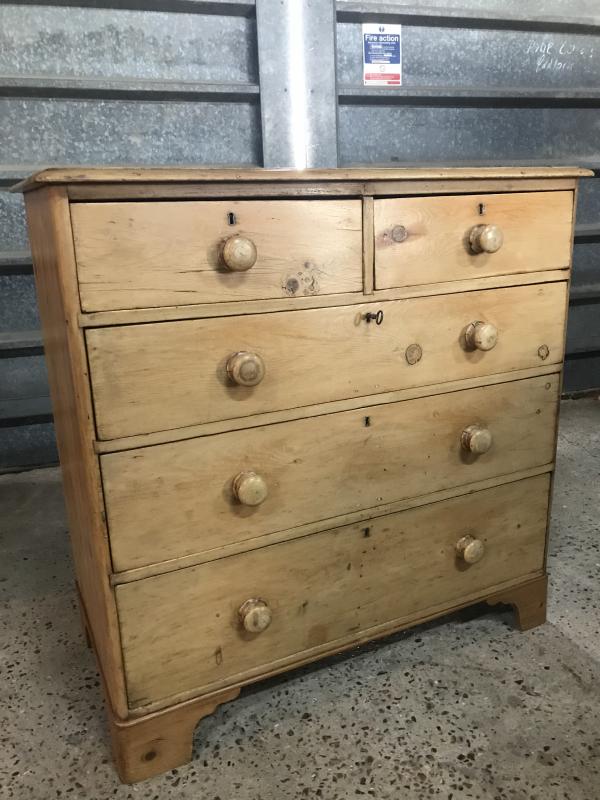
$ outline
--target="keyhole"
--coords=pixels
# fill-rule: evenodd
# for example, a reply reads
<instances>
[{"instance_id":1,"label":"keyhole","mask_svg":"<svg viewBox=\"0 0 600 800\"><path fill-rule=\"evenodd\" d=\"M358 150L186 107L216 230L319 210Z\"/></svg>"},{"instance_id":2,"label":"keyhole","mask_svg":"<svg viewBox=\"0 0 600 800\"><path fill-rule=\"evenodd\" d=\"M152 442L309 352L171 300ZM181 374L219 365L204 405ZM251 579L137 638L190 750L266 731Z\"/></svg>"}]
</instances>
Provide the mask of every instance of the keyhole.
<instances>
[{"instance_id":1,"label":"keyhole","mask_svg":"<svg viewBox=\"0 0 600 800\"><path fill-rule=\"evenodd\" d=\"M484 203L479 203L478 206L478 211L479 215L484 215L486 211L486 208Z\"/></svg>"},{"instance_id":2,"label":"keyhole","mask_svg":"<svg viewBox=\"0 0 600 800\"><path fill-rule=\"evenodd\" d=\"M228 212L228 223L231 227L232 226L236 224L236 217L234 213L232 212Z\"/></svg>"}]
</instances>

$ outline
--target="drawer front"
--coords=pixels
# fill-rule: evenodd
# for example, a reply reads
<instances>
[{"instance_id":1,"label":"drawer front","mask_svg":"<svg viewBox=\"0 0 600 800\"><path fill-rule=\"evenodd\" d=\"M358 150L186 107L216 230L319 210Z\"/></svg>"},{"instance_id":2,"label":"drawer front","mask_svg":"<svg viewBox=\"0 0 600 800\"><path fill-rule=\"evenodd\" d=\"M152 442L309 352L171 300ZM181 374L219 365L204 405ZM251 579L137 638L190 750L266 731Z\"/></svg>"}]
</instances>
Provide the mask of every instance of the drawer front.
<instances>
[{"instance_id":1,"label":"drawer front","mask_svg":"<svg viewBox=\"0 0 600 800\"><path fill-rule=\"evenodd\" d=\"M550 192L388 199L376 200L374 205L376 288L382 289L503 274L517 273L567 267L570 263L573 211L573 193L568 191ZM496 252L486 252L484 248L493 249L500 245Z\"/></svg>"},{"instance_id":2,"label":"drawer front","mask_svg":"<svg viewBox=\"0 0 600 800\"><path fill-rule=\"evenodd\" d=\"M545 475L453 499L313 535L116 587L129 701L134 708L187 692L225 685L312 656L360 638L360 633L386 623L458 604L504 582L517 581L543 570L549 477ZM467 535L484 545L468 556L482 558L471 565L458 555L456 545ZM259 616L246 601L258 598L265 603ZM260 632L248 632L241 622L261 628L271 616L270 625ZM245 604L246 615L241 619L239 609Z\"/></svg>"},{"instance_id":3,"label":"drawer front","mask_svg":"<svg viewBox=\"0 0 600 800\"><path fill-rule=\"evenodd\" d=\"M224 318L159 323L87 330L87 339L98 434L103 440L303 406L556 363L562 361L566 282L546 284L350 306ZM257 386L236 385L226 369L237 352L248 352L264 366L264 377ZM497 344L488 351L466 346L465 334L473 321L491 323L498 332ZM383 311L382 325L365 321L364 314Z\"/></svg>"},{"instance_id":4,"label":"drawer front","mask_svg":"<svg viewBox=\"0 0 600 800\"><path fill-rule=\"evenodd\" d=\"M204 437L101 456L101 465L114 569L120 571L207 550L372 507L550 463L554 457L554 436L559 384L558 374L508 383ZM492 434L490 450L477 455L469 451L462 432L475 425Z\"/></svg>"},{"instance_id":5,"label":"drawer front","mask_svg":"<svg viewBox=\"0 0 600 800\"><path fill-rule=\"evenodd\" d=\"M362 208L359 200L231 201L148 202L73 204L71 210L82 310L92 311L354 292L362 290Z\"/></svg>"}]
</instances>

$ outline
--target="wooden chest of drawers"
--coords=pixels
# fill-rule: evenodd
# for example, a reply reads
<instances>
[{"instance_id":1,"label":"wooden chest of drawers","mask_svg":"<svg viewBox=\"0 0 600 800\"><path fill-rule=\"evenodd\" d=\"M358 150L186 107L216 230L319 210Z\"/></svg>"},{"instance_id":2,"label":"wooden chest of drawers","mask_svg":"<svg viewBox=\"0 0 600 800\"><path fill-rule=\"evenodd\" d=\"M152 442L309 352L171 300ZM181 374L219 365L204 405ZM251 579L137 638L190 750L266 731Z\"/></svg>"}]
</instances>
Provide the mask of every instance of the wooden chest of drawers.
<instances>
[{"instance_id":1,"label":"wooden chest of drawers","mask_svg":"<svg viewBox=\"0 0 600 800\"><path fill-rule=\"evenodd\" d=\"M297 173L254 170L46 170L24 182L28 217L83 620L102 670L116 761L123 781L139 780L190 760L193 729L200 718L237 695L244 684L479 601L513 604L523 630L545 621L545 549L563 355L577 178L588 173L574 168L500 169L342 170Z\"/></svg>"}]
</instances>

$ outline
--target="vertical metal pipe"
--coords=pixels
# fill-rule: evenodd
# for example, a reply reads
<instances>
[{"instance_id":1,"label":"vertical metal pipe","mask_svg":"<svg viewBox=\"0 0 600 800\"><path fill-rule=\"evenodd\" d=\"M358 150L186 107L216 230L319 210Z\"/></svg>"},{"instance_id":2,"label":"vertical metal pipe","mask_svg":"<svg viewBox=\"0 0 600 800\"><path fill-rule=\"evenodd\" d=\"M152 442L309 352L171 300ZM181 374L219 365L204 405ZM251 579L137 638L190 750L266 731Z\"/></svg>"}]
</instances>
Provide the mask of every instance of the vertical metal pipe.
<instances>
[{"instance_id":1,"label":"vertical metal pipe","mask_svg":"<svg viewBox=\"0 0 600 800\"><path fill-rule=\"evenodd\" d=\"M335 33L336 17L334 0L256 0L256 10L262 121L263 163L265 167L274 168L286 167L300 169L315 167L337 167L337 93L336 82Z\"/></svg>"}]
</instances>

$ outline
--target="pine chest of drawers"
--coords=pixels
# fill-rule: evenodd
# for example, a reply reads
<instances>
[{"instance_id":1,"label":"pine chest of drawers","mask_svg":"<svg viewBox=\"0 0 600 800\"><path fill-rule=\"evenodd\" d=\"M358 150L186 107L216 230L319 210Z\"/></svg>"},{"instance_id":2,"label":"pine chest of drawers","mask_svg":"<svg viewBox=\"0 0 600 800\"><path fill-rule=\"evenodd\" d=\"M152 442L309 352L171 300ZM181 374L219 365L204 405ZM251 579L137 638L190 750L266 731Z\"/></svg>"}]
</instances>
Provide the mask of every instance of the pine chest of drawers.
<instances>
[{"instance_id":1,"label":"pine chest of drawers","mask_svg":"<svg viewBox=\"0 0 600 800\"><path fill-rule=\"evenodd\" d=\"M587 172L572 168L500 169L283 171L241 170L46 170L23 183L77 576L85 627L96 652L104 683L116 762L123 781L135 781L188 761L197 720L237 695L244 684L476 602L512 604L522 629L545 621L545 552L567 308L577 178Z\"/></svg>"}]
</instances>

